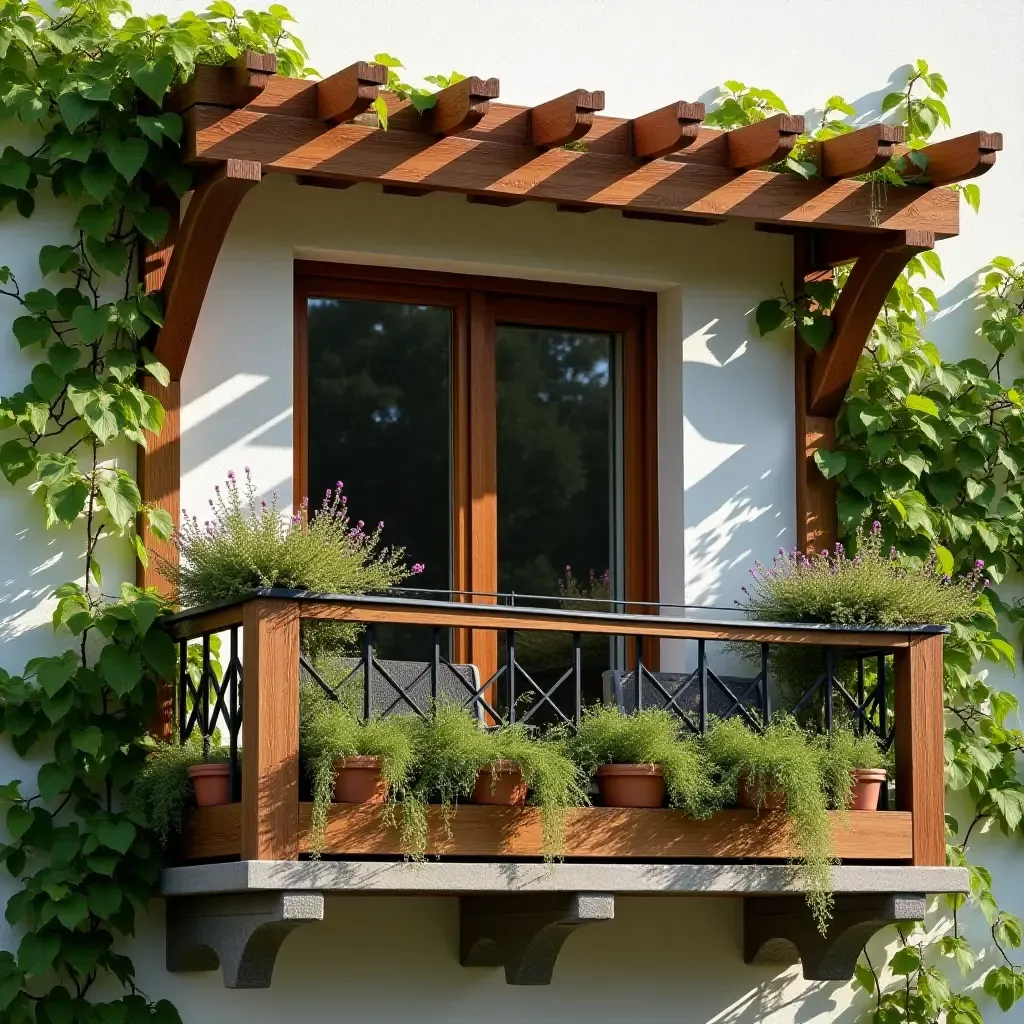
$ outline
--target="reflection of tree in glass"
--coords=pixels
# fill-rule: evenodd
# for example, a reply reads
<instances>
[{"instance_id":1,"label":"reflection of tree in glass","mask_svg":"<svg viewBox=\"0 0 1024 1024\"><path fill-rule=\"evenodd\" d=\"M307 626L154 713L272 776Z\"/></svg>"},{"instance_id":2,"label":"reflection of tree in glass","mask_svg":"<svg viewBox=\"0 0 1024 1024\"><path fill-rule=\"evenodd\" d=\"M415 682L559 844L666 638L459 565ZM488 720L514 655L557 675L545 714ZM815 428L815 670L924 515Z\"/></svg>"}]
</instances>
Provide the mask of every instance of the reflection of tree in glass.
<instances>
[{"instance_id":1,"label":"reflection of tree in glass","mask_svg":"<svg viewBox=\"0 0 1024 1024\"><path fill-rule=\"evenodd\" d=\"M497 334L499 588L504 591L559 596L555 585L560 567L568 564L600 566L610 564L611 504L611 469L613 445L613 388L611 365L613 337L607 334L567 332L551 329L502 325Z\"/></svg>"},{"instance_id":2,"label":"reflection of tree in glass","mask_svg":"<svg viewBox=\"0 0 1024 1024\"><path fill-rule=\"evenodd\" d=\"M429 589L449 587L450 501L450 367L451 314L447 308L383 302L313 299L309 303L309 490L319 496L341 475L348 491L358 497L360 511L368 522L385 521L389 540L406 548L411 560L426 563L421 585Z\"/></svg>"}]
</instances>

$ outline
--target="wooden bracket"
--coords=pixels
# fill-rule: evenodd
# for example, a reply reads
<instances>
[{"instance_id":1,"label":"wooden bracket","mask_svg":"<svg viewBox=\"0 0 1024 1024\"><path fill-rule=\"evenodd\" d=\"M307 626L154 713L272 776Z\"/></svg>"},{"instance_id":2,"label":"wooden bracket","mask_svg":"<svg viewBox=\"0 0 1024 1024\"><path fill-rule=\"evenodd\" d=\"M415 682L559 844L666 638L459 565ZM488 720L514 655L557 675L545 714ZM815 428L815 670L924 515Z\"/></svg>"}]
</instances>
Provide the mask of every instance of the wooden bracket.
<instances>
[{"instance_id":1,"label":"wooden bracket","mask_svg":"<svg viewBox=\"0 0 1024 1024\"><path fill-rule=\"evenodd\" d=\"M839 179L853 177L871 172L885 165L895 154L895 147L904 143L905 132L903 127L876 123L819 143L819 167L822 177Z\"/></svg>"},{"instance_id":2,"label":"wooden bracket","mask_svg":"<svg viewBox=\"0 0 1024 1024\"><path fill-rule=\"evenodd\" d=\"M166 272L163 289L164 323L157 338L154 353L169 371L172 382L180 379L216 261L235 212L244 197L261 179L261 165L256 161L228 159L196 188L188 205Z\"/></svg>"},{"instance_id":3,"label":"wooden bracket","mask_svg":"<svg viewBox=\"0 0 1024 1024\"><path fill-rule=\"evenodd\" d=\"M682 150L697 140L700 126L706 116L704 103L678 101L634 119L630 123L633 155L642 159L651 159Z\"/></svg>"},{"instance_id":4,"label":"wooden bracket","mask_svg":"<svg viewBox=\"0 0 1024 1024\"><path fill-rule=\"evenodd\" d=\"M439 136L447 136L470 130L476 126L488 112L490 100L496 99L499 94L499 82L497 78L483 79L471 76L436 93L436 104L424 114L430 133Z\"/></svg>"},{"instance_id":5,"label":"wooden bracket","mask_svg":"<svg viewBox=\"0 0 1024 1024\"><path fill-rule=\"evenodd\" d=\"M949 184L976 177L984 173L994 165L997 153L1003 149L1002 133L974 132L969 134L930 145L918 151L927 159L923 174L932 186Z\"/></svg>"},{"instance_id":6,"label":"wooden bracket","mask_svg":"<svg viewBox=\"0 0 1024 1024\"><path fill-rule=\"evenodd\" d=\"M594 113L603 109L605 104L605 96L603 91L592 92L581 89L577 89L529 110L530 144L535 147L553 148L576 141L586 135L592 127Z\"/></svg>"},{"instance_id":7,"label":"wooden bracket","mask_svg":"<svg viewBox=\"0 0 1024 1024\"><path fill-rule=\"evenodd\" d=\"M316 90L316 111L318 119L332 123L340 123L352 120L367 110L379 96L381 88L387 81L387 67L360 61L340 71L317 83Z\"/></svg>"},{"instance_id":8,"label":"wooden bracket","mask_svg":"<svg viewBox=\"0 0 1024 1024\"><path fill-rule=\"evenodd\" d=\"M838 414L857 363L885 300L899 275L913 256L934 246L934 235L927 232L901 231L895 240L884 240L858 258L832 310L834 325L832 337L827 346L813 357L807 403L808 413L815 416L834 416Z\"/></svg>"},{"instance_id":9,"label":"wooden bracket","mask_svg":"<svg viewBox=\"0 0 1024 1024\"><path fill-rule=\"evenodd\" d=\"M804 130L804 119L801 115L777 114L762 121L731 130L726 133L728 155L727 160L728 166L742 170L751 170L776 162L789 154L795 145L798 137Z\"/></svg>"}]
</instances>

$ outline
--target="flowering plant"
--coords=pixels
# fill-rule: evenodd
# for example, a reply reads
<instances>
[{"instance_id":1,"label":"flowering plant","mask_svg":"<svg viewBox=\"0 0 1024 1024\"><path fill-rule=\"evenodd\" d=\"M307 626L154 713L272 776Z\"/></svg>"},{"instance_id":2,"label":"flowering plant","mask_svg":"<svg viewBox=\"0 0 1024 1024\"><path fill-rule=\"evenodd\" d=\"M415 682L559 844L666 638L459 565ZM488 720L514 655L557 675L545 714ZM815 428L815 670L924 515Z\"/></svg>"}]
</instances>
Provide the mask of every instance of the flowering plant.
<instances>
[{"instance_id":1,"label":"flowering plant","mask_svg":"<svg viewBox=\"0 0 1024 1024\"><path fill-rule=\"evenodd\" d=\"M980 593L989 583L984 578L984 563L978 559L972 571L954 579L940 567L935 549L922 564L908 563L892 547L887 554L882 551L881 526L876 520L869 533L859 528L856 534L856 555L848 557L842 544L837 542L834 550L804 553L780 549L770 568L754 562L751 586L742 588L747 600L738 602L752 619L764 620L886 626L932 623L947 624L966 622L986 609Z\"/></svg>"},{"instance_id":2,"label":"flowering plant","mask_svg":"<svg viewBox=\"0 0 1024 1024\"><path fill-rule=\"evenodd\" d=\"M224 487L216 486L214 499L209 500L211 518L200 524L198 517L183 513L182 525L173 538L181 557L178 566L163 559L159 571L175 585L177 601L184 607L195 607L240 597L259 589L272 587L324 593L357 594L386 591L424 570L422 563L407 567L403 548L382 546L383 521L368 532L363 521L352 523L342 482L327 490L320 508L308 516L308 500L304 499L297 514L290 517L278 510L276 493L269 502L259 498L248 467L243 487L231 471ZM344 648L353 630L350 624L304 623L303 638L309 652Z\"/></svg>"}]
</instances>

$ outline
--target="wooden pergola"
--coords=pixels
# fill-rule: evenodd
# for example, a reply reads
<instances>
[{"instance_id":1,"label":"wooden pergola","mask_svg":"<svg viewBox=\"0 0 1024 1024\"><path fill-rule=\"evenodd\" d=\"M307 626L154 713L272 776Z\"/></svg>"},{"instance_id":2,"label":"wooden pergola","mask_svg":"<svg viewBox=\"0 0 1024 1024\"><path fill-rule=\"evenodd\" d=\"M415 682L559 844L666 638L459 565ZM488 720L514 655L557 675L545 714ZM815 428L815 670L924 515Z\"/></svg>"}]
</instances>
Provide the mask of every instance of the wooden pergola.
<instances>
[{"instance_id":1,"label":"wooden pergola","mask_svg":"<svg viewBox=\"0 0 1024 1024\"><path fill-rule=\"evenodd\" d=\"M986 172L1003 144L1000 134L979 131L925 147L925 181L873 195L871 183L851 180L880 167L901 151L903 129L876 122L814 146L817 178L761 169L789 155L804 129L803 117L783 113L727 132L703 126L704 104L678 101L630 120L603 116L604 92L576 89L533 108L498 103L498 80L471 77L438 92L435 107L423 114L385 92L386 68L359 62L319 82L277 76L274 57L245 53L233 67L201 66L171 100L185 120L183 147L198 182L180 226L175 205L170 235L146 256L146 288L163 293L165 323L156 342L156 356L171 372L168 388L146 381L168 411L166 424L142 460L139 476L144 499L164 506L178 522L179 451L178 386L216 260L238 205L264 174L293 174L302 185L342 188L367 181L404 196L440 191L464 194L470 202L504 206L539 200L573 211L618 210L624 217L706 225L737 219L796 236L797 283L851 261L854 266L833 310L833 337L821 353L798 343L796 369L798 472L798 533L801 546L828 542L835 534L834 494L813 467L813 452L834 442L835 420L861 352L887 294L913 255L958 232L960 197L947 186ZM390 111L387 131L368 110L384 94ZM147 535L147 546L173 558L174 551ZM142 582L163 586L153 571L143 570Z\"/></svg>"}]
</instances>

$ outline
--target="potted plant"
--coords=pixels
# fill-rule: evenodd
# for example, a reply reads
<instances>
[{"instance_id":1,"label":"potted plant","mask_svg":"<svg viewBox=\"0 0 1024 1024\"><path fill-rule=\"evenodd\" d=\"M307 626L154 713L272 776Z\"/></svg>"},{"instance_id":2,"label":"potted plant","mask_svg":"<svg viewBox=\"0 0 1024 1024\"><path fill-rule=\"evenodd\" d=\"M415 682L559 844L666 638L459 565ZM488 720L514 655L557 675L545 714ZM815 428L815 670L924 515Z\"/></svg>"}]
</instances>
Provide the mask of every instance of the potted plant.
<instances>
[{"instance_id":1,"label":"potted plant","mask_svg":"<svg viewBox=\"0 0 1024 1024\"><path fill-rule=\"evenodd\" d=\"M695 818L708 817L719 803L709 764L700 745L693 739L680 737L680 719L663 709L646 709L624 717L613 707L601 706L585 711L577 735L570 741L573 755L588 777L596 778L601 803L606 806L633 807L661 807L667 795L669 804Z\"/></svg>"},{"instance_id":2,"label":"potted plant","mask_svg":"<svg viewBox=\"0 0 1024 1024\"><path fill-rule=\"evenodd\" d=\"M882 790L887 781L887 756L880 750L876 736L869 734L858 736L850 729L836 729L831 735L818 737L821 773L831 806L839 810L877 811Z\"/></svg>"},{"instance_id":3,"label":"potted plant","mask_svg":"<svg viewBox=\"0 0 1024 1024\"><path fill-rule=\"evenodd\" d=\"M309 844L312 857L317 858L321 855L327 822L327 810L330 803L378 803L386 806L388 816L392 815L396 800L410 798L409 785L417 758L417 721L406 716L361 721L344 704L330 698L313 683L302 685L300 696L300 757L312 781L313 803Z\"/></svg>"},{"instance_id":4,"label":"potted plant","mask_svg":"<svg viewBox=\"0 0 1024 1024\"><path fill-rule=\"evenodd\" d=\"M587 803L581 770L568 755L562 738L537 738L521 725L507 726L485 731L467 711L450 702L440 702L433 710L433 714L420 723L419 757L415 787L420 808L432 799L441 805L447 828L459 799L488 804L521 805L528 799L540 809L544 855L549 859L559 856L564 846L564 814L569 808ZM426 843L425 818L415 848L410 853L421 856Z\"/></svg>"},{"instance_id":5,"label":"potted plant","mask_svg":"<svg viewBox=\"0 0 1024 1024\"><path fill-rule=\"evenodd\" d=\"M186 809L191 805L206 806L226 804L230 801L228 751L222 746L213 746L204 753L203 743L196 737L184 744L156 743L134 779L128 798L128 809L143 814L165 848L171 835L181 833Z\"/></svg>"},{"instance_id":6,"label":"potted plant","mask_svg":"<svg viewBox=\"0 0 1024 1024\"><path fill-rule=\"evenodd\" d=\"M807 901L819 929L823 935L832 912L831 869L835 862L828 808L827 784L823 776L820 746L789 717L773 720L761 733L749 729L737 718L713 722L704 744L718 774L723 791L741 806L751 806L757 810L773 810L786 813L806 873Z\"/></svg>"}]
</instances>

